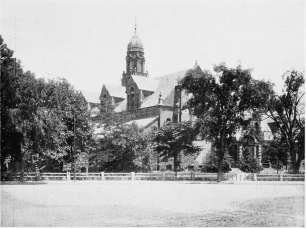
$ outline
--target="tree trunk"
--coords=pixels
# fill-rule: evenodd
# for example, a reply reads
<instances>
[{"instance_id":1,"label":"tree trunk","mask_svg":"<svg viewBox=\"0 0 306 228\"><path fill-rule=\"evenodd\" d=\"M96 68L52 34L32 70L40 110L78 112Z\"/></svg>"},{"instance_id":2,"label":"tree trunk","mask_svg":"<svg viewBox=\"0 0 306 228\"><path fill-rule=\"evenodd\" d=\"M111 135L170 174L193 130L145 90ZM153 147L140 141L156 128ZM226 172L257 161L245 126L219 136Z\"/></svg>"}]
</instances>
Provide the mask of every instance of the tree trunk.
<instances>
[{"instance_id":1,"label":"tree trunk","mask_svg":"<svg viewBox=\"0 0 306 228\"><path fill-rule=\"evenodd\" d=\"M221 148L218 152L218 167L217 182L221 182L222 180L222 162L224 157L225 151L225 130L222 130L221 135Z\"/></svg>"},{"instance_id":2,"label":"tree trunk","mask_svg":"<svg viewBox=\"0 0 306 228\"><path fill-rule=\"evenodd\" d=\"M299 173L300 171L300 166L302 159L302 158L299 154L298 156L297 161L295 165L294 171L297 171L294 173Z\"/></svg>"},{"instance_id":3,"label":"tree trunk","mask_svg":"<svg viewBox=\"0 0 306 228\"><path fill-rule=\"evenodd\" d=\"M221 176L222 178L222 160L220 157L218 160L218 167L217 182L219 182L220 183L222 179Z\"/></svg>"},{"instance_id":4,"label":"tree trunk","mask_svg":"<svg viewBox=\"0 0 306 228\"><path fill-rule=\"evenodd\" d=\"M20 165L21 163L20 170L20 182L25 182L24 173L24 163L23 159L24 161L23 157L24 157L22 153L21 154L21 158Z\"/></svg>"},{"instance_id":5,"label":"tree trunk","mask_svg":"<svg viewBox=\"0 0 306 228\"><path fill-rule=\"evenodd\" d=\"M301 162L304 158L304 154L302 153L297 154L294 152L297 152L293 149L294 150L290 151L291 158L292 164L293 173L298 174L300 170L299 171L300 167L300 164ZM291 155L292 153L293 155L293 156Z\"/></svg>"},{"instance_id":6,"label":"tree trunk","mask_svg":"<svg viewBox=\"0 0 306 228\"><path fill-rule=\"evenodd\" d=\"M291 167L294 174L298 173L299 172L299 168L297 162L296 155L295 146L291 144L290 147L290 155L291 159L292 167Z\"/></svg>"},{"instance_id":7,"label":"tree trunk","mask_svg":"<svg viewBox=\"0 0 306 228\"><path fill-rule=\"evenodd\" d=\"M177 162L178 158L177 153L174 157L174 168L175 176L175 180L177 180L177 164L178 166Z\"/></svg>"}]
</instances>

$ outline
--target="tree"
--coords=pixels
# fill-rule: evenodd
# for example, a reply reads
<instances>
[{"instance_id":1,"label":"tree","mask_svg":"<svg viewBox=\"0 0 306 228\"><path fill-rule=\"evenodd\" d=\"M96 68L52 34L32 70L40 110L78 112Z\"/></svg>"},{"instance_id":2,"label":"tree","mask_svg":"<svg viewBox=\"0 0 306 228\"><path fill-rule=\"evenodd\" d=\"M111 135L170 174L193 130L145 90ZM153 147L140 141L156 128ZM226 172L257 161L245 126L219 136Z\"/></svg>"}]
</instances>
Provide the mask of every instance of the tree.
<instances>
[{"instance_id":1,"label":"tree","mask_svg":"<svg viewBox=\"0 0 306 228\"><path fill-rule=\"evenodd\" d=\"M268 88L264 91L269 95L265 107L267 116L271 118L277 125L279 137L281 137L285 142L290 155L293 170L296 174L298 172L300 163L304 158L305 132L305 125L304 108L302 105L301 107L304 95L304 86L305 81L303 73L293 70L289 70L282 76L285 81L284 86L282 94L278 95L272 90Z\"/></svg>"},{"instance_id":2,"label":"tree","mask_svg":"<svg viewBox=\"0 0 306 228\"><path fill-rule=\"evenodd\" d=\"M241 126L247 124L244 117L246 112L260 107L261 103L265 98L265 94L258 90L257 82L251 78L251 69L244 69L239 65L235 68L227 68L224 63L214 67L214 70L217 74L215 78L209 71L203 71L198 68L188 71L185 76L180 82L181 87L193 96L188 101L186 107L189 108L198 119L198 124L203 138L211 142L215 148L218 158L218 176L217 181L221 182L222 165L225 155L232 144L235 140L235 134ZM266 85L263 81L261 84Z\"/></svg>"},{"instance_id":3,"label":"tree","mask_svg":"<svg viewBox=\"0 0 306 228\"><path fill-rule=\"evenodd\" d=\"M20 62L13 58L13 51L8 48L3 42L2 36L0 36L1 54L1 165L7 157L11 157L15 161L20 162L22 167L22 162L21 143L23 139L23 135L21 133L17 128L17 126L14 122L11 111L15 108L19 101L18 93L19 89L19 79L24 73L21 66ZM4 167L2 164L2 168Z\"/></svg>"},{"instance_id":4,"label":"tree","mask_svg":"<svg viewBox=\"0 0 306 228\"><path fill-rule=\"evenodd\" d=\"M274 140L264 143L262 151L262 161L265 163L271 163L272 168L276 169L280 169L283 165L287 165L287 161L288 155L286 151L286 144L283 139L274 139Z\"/></svg>"},{"instance_id":5,"label":"tree","mask_svg":"<svg viewBox=\"0 0 306 228\"><path fill-rule=\"evenodd\" d=\"M205 159L203 162L203 166L202 170L203 172L216 173L218 172L218 157L216 152L213 147L212 150L207 154ZM231 169L230 170L230 165L232 161L232 158L228 155L226 153L222 163L222 172L225 173L229 172Z\"/></svg>"},{"instance_id":6,"label":"tree","mask_svg":"<svg viewBox=\"0 0 306 228\"><path fill-rule=\"evenodd\" d=\"M89 113L87 110L87 104L85 99L81 92L77 91L68 83L66 79L59 79L55 80L50 80L45 91L45 105L44 107L46 115L46 123L48 123L48 127L49 133L46 141L48 145L47 150L47 156L59 161L61 164L74 162L80 152L88 154L91 149L92 139L92 128ZM74 142L76 147L76 157L73 156L74 152Z\"/></svg>"},{"instance_id":7,"label":"tree","mask_svg":"<svg viewBox=\"0 0 306 228\"><path fill-rule=\"evenodd\" d=\"M24 166L26 162L30 163L34 160L36 164L41 163L42 166L58 163L62 163L66 160L72 161L72 146L75 137L77 152L85 152L90 150L91 134L91 129L86 101L81 93L77 91L65 80L52 80L48 82L42 79L36 79L34 74L28 71L24 72L21 66L21 62L13 58L13 53L3 42L2 36L0 37L1 51L1 145L1 163L3 164L5 159L10 156L21 164L20 170L21 176L20 180L23 181Z\"/></svg>"},{"instance_id":8,"label":"tree","mask_svg":"<svg viewBox=\"0 0 306 228\"><path fill-rule=\"evenodd\" d=\"M179 156L182 151L185 155L197 153L199 150L197 147L193 145L193 141L194 141L197 135L197 129L192 126L192 122L188 121L188 122L173 123L169 122L164 125L159 129L157 131L153 131L151 135L152 146L157 152L159 157L162 157L163 159L174 158L174 165L175 177L177 177L177 171L180 164Z\"/></svg>"},{"instance_id":9,"label":"tree","mask_svg":"<svg viewBox=\"0 0 306 228\"><path fill-rule=\"evenodd\" d=\"M107 127L104 131L103 137L97 140L96 152L92 156L91 161L97 164L100 169L112 172L120 172L143 171L151 171L151 163L153 159L153 155L152 151L148 146L148 137L146 133L136 125L132 124L133 125L120 125Z\"/></svg>"}]
</instances>

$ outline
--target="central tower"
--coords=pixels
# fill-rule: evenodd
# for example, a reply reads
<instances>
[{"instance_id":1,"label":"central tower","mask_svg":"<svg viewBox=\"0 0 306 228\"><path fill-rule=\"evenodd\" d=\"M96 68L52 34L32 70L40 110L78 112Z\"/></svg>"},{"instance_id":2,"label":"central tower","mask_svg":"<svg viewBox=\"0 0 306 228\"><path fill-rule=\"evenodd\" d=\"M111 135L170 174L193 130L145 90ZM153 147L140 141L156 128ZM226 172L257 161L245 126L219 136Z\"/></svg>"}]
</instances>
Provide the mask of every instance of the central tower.
<instances>
[{"instance_id":1,"label":"central tower","mask_svg":"<svg viewBox=\"0 0 306 228\"><path fill-rule=\"evenodd\" d=\"M148 73L146 72L145 71L145 64L144 51L142 43L140 39L137 34L137 28L135 23L135 29L134 34L127 46L126 67L126 72L123 72L122 78L121 81L122 86L125 86L131 75L136 75L141 76L148 77Z\"/></svg>"}]
</instances>

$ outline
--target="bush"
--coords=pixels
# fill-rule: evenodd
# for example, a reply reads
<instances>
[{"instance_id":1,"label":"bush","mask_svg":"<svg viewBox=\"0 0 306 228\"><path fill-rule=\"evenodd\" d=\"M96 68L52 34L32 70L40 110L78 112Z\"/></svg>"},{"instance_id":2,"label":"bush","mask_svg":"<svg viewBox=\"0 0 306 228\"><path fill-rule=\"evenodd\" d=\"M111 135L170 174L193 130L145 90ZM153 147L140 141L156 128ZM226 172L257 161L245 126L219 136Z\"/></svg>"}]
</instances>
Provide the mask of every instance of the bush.
<instances>
[{"instance_id":1,"label":"bush","mask_svg":"<svg viewBox=\"0 0 306 228\"><path fill-rule=\"evenodd\" d=\"M218 172L218 167L216 163L212 163L214 164L205 164L201 171L201 172L216 173ZM227 172L231 171L231 169L228 162L227 161L223 161L222 166L222 171L223 173L227 173Z\"/></svg>"},{"instance_id":2,"label":"bush","mask_svg":"<svg viewBox=\"0 0 306 228\"><path fill-rule=\"evenodd\" d=\"M212 151L206 156L206 161L203 162L203 167L201 171L202 172L217 173L218 171L218 158L214 150L210 150ZM227 155L226 154L222 163L222 172L225 173L231 171L230 164L232 161L231 157Z\"/></svg>"},{"instance_id":3,"label":"bush","mask_svg":"<svg viewBox=\"0 0 306 228\"><path fill-rule=\"evenodd\" d=\"M248 173L259 173L262 169L261 165L260 164L258 159L253 157L249 155L248 155L244 157L239 161L239 167L241 171Z\"/></svg>"}]
</instances>

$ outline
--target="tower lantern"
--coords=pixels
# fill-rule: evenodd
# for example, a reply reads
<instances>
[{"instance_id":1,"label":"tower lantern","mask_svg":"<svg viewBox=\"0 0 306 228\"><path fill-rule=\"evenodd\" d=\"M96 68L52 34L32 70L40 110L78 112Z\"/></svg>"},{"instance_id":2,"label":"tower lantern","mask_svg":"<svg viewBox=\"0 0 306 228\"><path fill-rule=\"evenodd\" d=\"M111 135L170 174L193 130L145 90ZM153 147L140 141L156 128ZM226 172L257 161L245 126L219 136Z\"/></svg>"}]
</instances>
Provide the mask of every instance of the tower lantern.
<instances>
[{"instance_id":1,"label":"tower lantern","mask_svg":"<svg viewBox=\"0 0 306 228\"><path fill-rule=\"evenodd\" d=\"M145 71L145 63L144 50L143 45L140 38L138 37L137 30L136 17L135 19L135 29L134 34L127 46L126 65L126 70L123 74L121 81L122 86L126 86L126 84L128 80L131 75L136 75L141 76L148 77L148 73L146 72Z\"/></svg>"}]
</instances>

